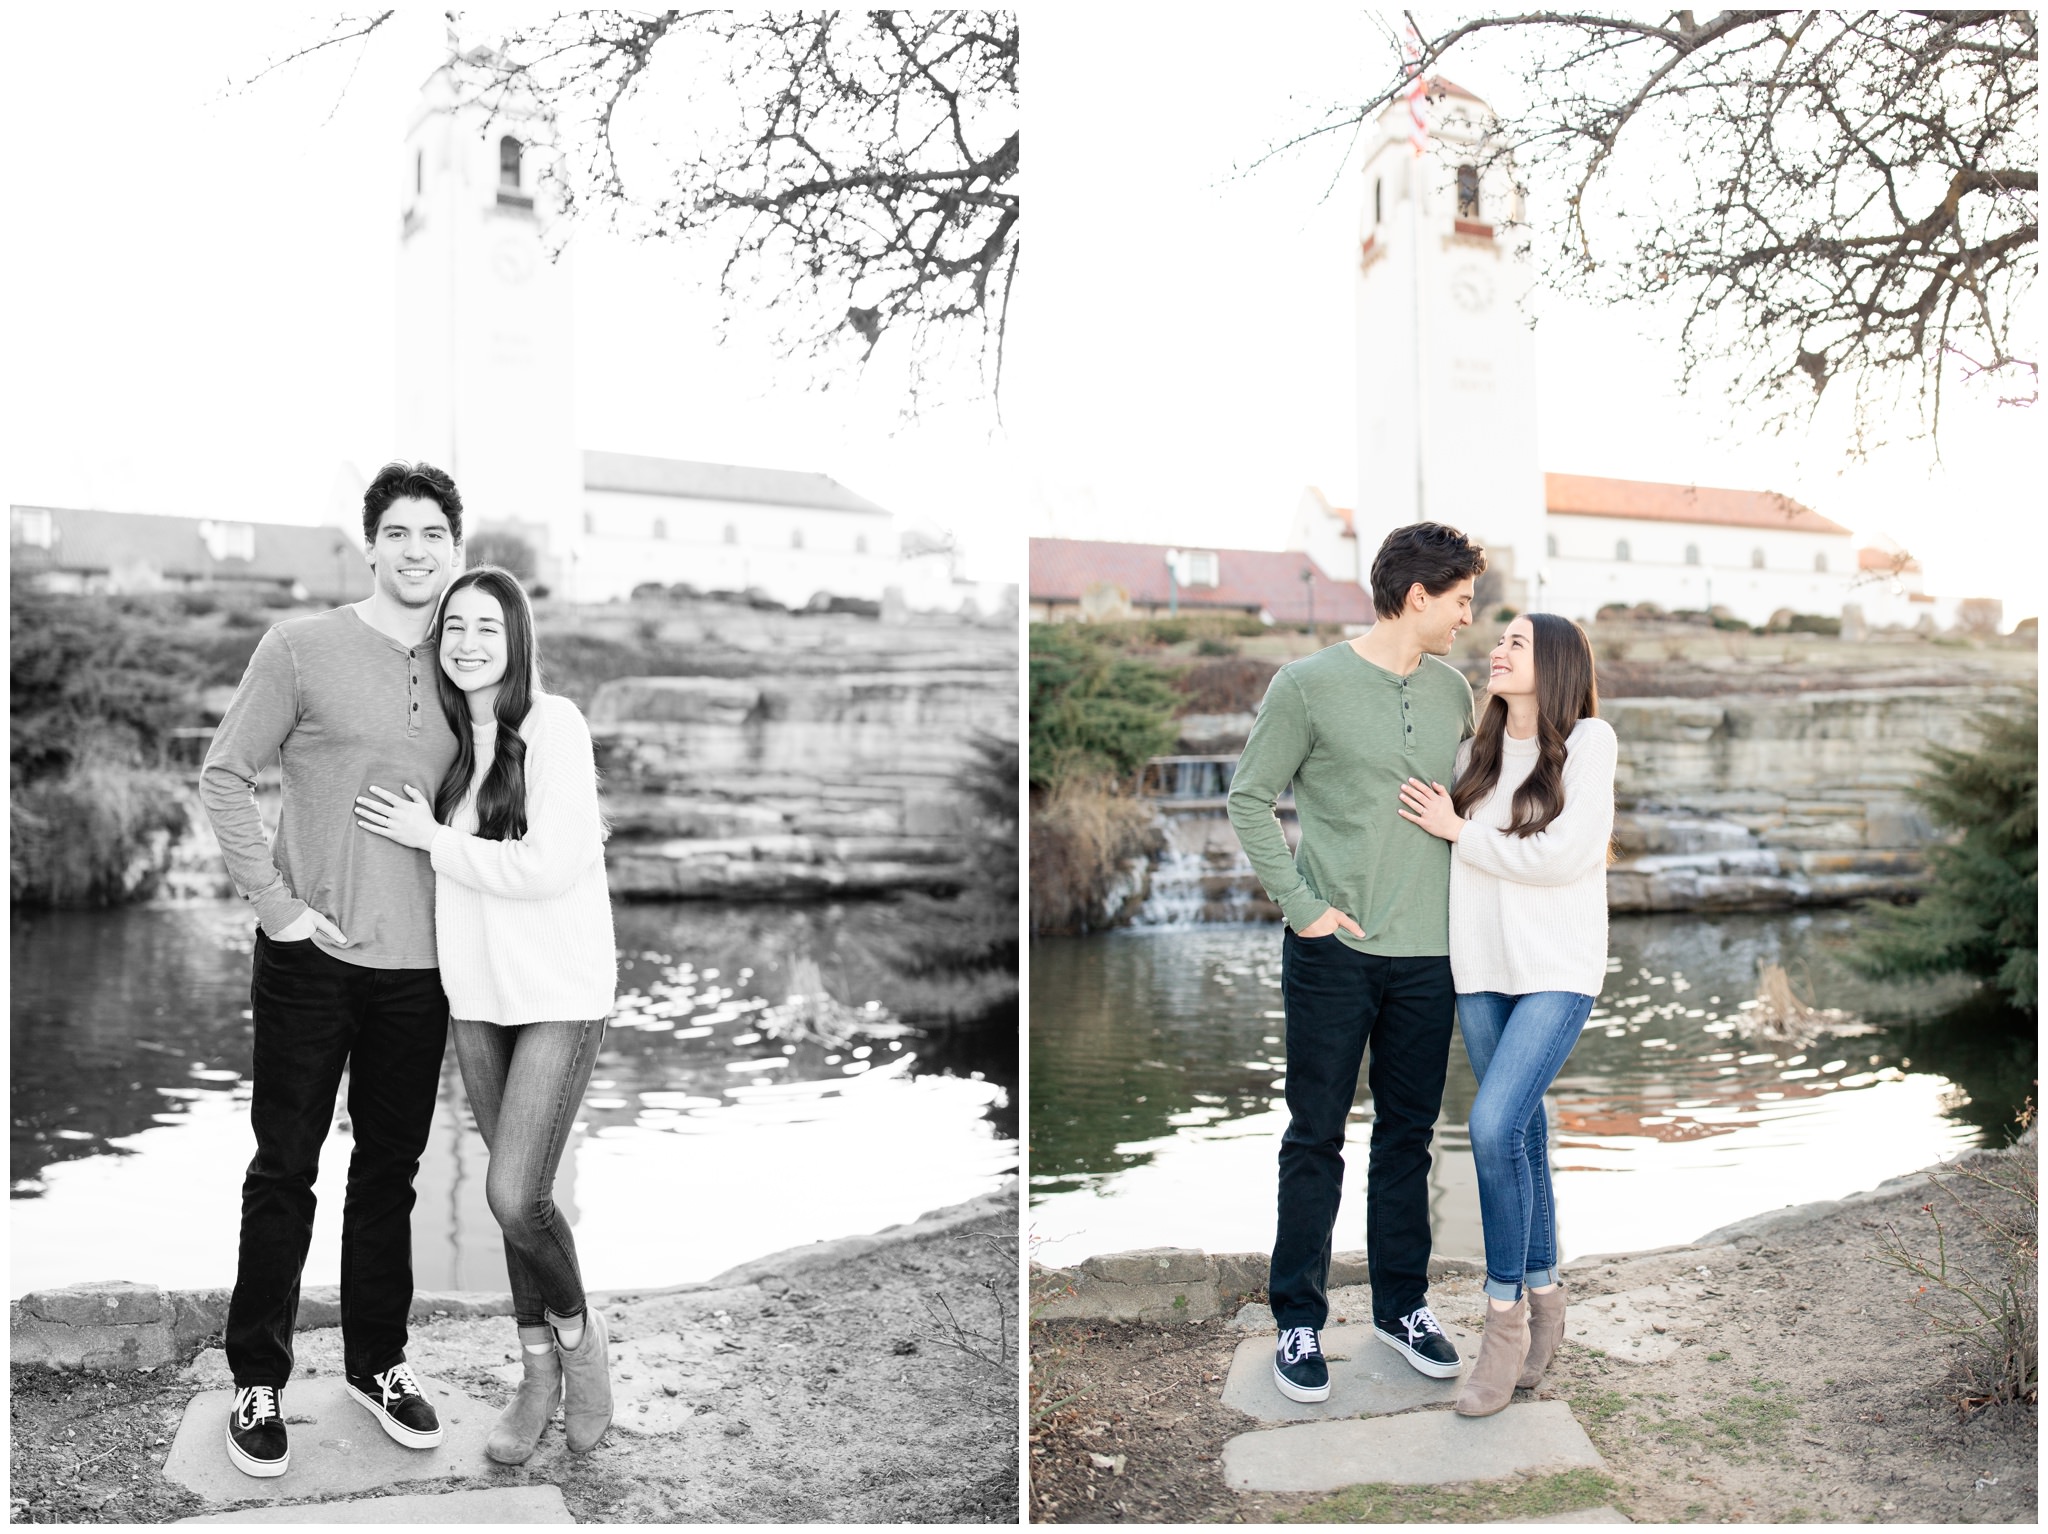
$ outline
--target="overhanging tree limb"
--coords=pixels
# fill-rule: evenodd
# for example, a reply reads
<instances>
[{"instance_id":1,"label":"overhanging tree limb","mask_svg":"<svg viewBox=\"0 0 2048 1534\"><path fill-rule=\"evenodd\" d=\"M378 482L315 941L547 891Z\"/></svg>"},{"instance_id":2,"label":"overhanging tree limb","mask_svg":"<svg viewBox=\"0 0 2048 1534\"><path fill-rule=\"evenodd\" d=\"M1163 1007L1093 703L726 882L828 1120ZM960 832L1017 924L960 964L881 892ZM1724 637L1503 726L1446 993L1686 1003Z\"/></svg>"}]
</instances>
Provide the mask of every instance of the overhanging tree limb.
<instances>
[{"instance_id":1,"label":"overhanging tree limb","mask_svg":"<svg viewBox=\"0 0 2048 1534\"><path fill-rule=\"evenodd\" d=\"M1411 67L1390 30L1388 69L1364 99L1338 105L1262 158L1370 128L1413 78L1465 60L1482 37L1513 37L1525 103L1501 121L1493 155L1522 183L1543 183L1555 215L1522 232L1551 285L1608 303L1644 302L1676 311L1684 384L1714 383L1772 429L1809 417L1824 388L1849 391L1854 454L1873 451L1899 421L1938 440L1944 367L1955 357L2012 401L2033 401L2037 363L2014 322L2037 269L2036 21L2029 11L1771 11L1641 17L1551 10L1461 19L1430 32L1415 17L1420 61Z\"/></svg>"},{"instance_id":2,"label":"overhanging tree limb","mask_svg":"<svg viewBox=\"0 0 2048 1534\"><path fill-rule=\"evenodd\" d=\"M863 366L887 343L897 355L913 415L941 376L956 390L963 365L991 398L997 386L1020 224L1016 15L1001 11L741 12L705 9L644 12L597 8L563 13L459 52L451 63L462 98L492 116L516 103L537 108L552 127L549 186L567 218L602 217L636 238L679 238L726 249L719 280L727 325L745 312L770 316L779 350L812 361L814 382ZM389 13L334 22L330 36L279 60L263 73L385 26Z\"/></svg>"}]
</instances>

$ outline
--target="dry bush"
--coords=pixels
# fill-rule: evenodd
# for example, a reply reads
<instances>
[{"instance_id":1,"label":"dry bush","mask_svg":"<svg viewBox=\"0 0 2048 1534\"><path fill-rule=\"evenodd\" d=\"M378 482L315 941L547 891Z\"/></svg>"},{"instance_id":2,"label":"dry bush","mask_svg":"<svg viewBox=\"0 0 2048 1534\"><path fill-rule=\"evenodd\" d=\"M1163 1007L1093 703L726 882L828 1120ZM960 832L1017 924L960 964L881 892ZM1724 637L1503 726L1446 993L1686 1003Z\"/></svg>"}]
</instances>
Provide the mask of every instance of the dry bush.
<instances>
[{"instance_id":1,"label":"dry bush","mask_svg":"<svg viewBox=\"0 0 2048 1534\"><path fill-rule=\"evenodd\" d=\"M1109 925L1115 914L1105 907L1131 859L1151 853L1157 841L1152 808L1097 781L1068 781L1039 796L1032 810L1030 834L1031 930L1038 934L1080 933Z\"/></svg>"},{"instance_id":2,"label":"dry bush","mask_svg":"<svg viewBox=\"0 0 2048 1534\"><path fill-rule=\"evenodd\" d=\"M1932 1228L1933 1254L1928 1256L1888 1221L1879 1260L1921 1280L1912 1303L1927 1319L1930 1331L1953 1339L1958 1347L1950 1399L1965 1418L1986 1407L2034 1404L2038 1394L2038 1169L2036 1140L2031 1134L2009 1149L1971 1158L1928 1178L1945 1200L1950 1220L1961 1224L1954 1232L1943 1223L1944 1206L1931 1199L1919 1207ZM1982 1261L1964 1253L1965 1241L1990 1253ZM2032 1119L2030 1102L2020 1122Z\"/></svg>"},{"instance_id":3,"label":"dry bush","mask_svg":"<svg viewBox=\"0 0 2048 1534\"><path fill-rule=\"evenodd\" d=\"M1220 714L1255 712L1279 666L1275 661L1238 656L1199 661L1183 670L1173 681L1182 698L1183 713Z\"/></svg>"},{"instance_id":4,"label":"dry bush","mask_svg":"<svg viewBox=\"0 0 2048 1534\"><path fill-rule=\"evenodd\" d=\"M186 831L190 818L186 791L172 772L100 761L16 788L10 799L10 900L23 905L104 907L149 898L158 888L171 843Z\"/></svg>"}]
</instances>

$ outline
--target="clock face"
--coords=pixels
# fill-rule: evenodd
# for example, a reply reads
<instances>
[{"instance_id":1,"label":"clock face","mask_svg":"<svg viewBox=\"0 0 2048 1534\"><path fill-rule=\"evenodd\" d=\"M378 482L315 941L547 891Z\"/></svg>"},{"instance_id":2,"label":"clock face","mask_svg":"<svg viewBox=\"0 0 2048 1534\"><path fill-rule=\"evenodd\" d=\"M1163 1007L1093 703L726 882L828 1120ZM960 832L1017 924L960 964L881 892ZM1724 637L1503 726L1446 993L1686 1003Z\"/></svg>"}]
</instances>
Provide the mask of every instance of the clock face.
<instances>
[{"instance_id":1,"label":"clock face","mask_svg":"<svg viewBox=\"0 0 2048 1534\"><path fill-rule=\"evenodd\" d=\"M516 239L505 239L496 246L492 255L492 270L501 281L512 284L522 283L530 279L536 268L536 256L527 244Z\"/></svg>"},{"instance_id":2,"label":"clock face","mask_svg":"<svg viewBox=\"0 0 2048 1534\"><path fill-rule=\"evenodd\" d=\"M1479 313L1488 308L1493 300L1492 285L1484 273L1474 267L1462 267L1452 275L1450 289L1453 300L1466 312Z\"/></svg>"}]
</instances>

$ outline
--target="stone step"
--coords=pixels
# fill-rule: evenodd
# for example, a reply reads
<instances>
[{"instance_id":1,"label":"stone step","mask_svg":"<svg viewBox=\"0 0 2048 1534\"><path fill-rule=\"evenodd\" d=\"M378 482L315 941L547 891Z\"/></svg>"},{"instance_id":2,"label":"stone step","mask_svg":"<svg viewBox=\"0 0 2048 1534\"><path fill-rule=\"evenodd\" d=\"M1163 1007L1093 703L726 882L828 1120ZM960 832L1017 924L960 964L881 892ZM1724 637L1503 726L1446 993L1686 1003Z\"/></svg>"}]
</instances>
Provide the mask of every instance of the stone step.
<instances>
[{"instance_id":1,"label":"stone step","mask_svg":"<svg viewBox=\"0 0 2048 1534\"><path fill-rule=\"evenodd\" d=\"M1536 1524L1629 1524L1633 1521L1614 1507L1604 1505L1586 1509L1576 1510L1533 1518L1506 1520L1511 1523Z\"/></svg>"},{"instance_id":2,"label":"stone step","mask_svg":"<svg viewBox=\"0 0 2048 1534\"><path fill-rule=\"evenodd\" d=\"M1315 1422L1402 1412L1453 1401L1462 1383L1462 1376L1439 1380L1422 1375L1389 1346L1374 1339L1371 1325L1337 1325L1322 1331L1321 1338L1330 1369L1331 1395L1324 1403L1297 1403L1282 1395L1274 1382L1272 1366L1276 1339L1271 1331L1239 1343L1221 1396L1224 1404L1266 1423ZM1477 1356L1481 1340L1476 1333L1447 1321L1444 1332L1468 1363Z\"/></svg>"},{"instance_id":3,"label":"stone step","mask_svg":"<svg viewBox=\"0 0 2048 1534\"><path fill-rule=\"evenodd\" d=\"M1497 1479L1529 1472L1579 1468L1606 1469L1603 1461L1563 1401L1544 1401L1511 1406L1488 1418L1463 1418L1447 1410L1418 1411L1389 1416L1306 1423L1242 1434L1228 1441L1222 1454L1226 1484L1243 1491L1326 1492L1366 1483L1433 1485Z\"/></svg>"},{"instance_id":4,"label":"stone step","mask_svg":"<svg viewBox=\"0 0 2048 1534\"><path fill-rule=\"evenodd\" d=\"M467 1490L436 1494L411 1494L351 1501L306 1503L280 1507L260 1507L179 1519L178 1523L207 1524L574 1524L561 1488L550 1485Z\"/></svg>"},{"instance_id":5,"label":"stone step","mask_svg":"<svg viewBox=\"0 0 2048 1534\"><path fill-rule=\"evenodd\" d=\"M490 1475L496 1468L484 1453L484 1443L498 1412L439 1380L420 1380L443 1425L443 1443L430 1450L417 1450L398 1445L347 1391L340 1376L295 1379L284 1391L283 1405L290 1441L290 1469L274 1479L248 1477L229 1461L224 1440L233 1391L205 1390L189 1403L166 1460L162 1474L212 1503L274 1502L359 1495L399 1482Z\"/></svg>"}]
</instances>

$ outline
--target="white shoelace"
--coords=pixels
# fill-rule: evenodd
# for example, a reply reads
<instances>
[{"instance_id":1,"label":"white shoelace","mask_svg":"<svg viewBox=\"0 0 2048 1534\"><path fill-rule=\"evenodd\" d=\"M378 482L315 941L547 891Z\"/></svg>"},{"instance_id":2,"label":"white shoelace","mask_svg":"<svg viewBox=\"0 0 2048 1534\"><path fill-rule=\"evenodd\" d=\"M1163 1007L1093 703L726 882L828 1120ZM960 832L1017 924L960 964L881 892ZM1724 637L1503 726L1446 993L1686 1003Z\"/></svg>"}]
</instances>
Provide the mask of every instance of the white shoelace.
<instances>
[{"instance_id":1,"label":"white shoelace","mask_svg":"<svg viewBox=\"0 0 2048 1534\"><path fill-rule=\"evenodd\" d=\"M237 1427L246 1429L262 1418L278 1415L275 1388L265 1386L250 1386L239 1391L235 1400Z\"/></svg>"},{"instance_id":2,"label":"white shoelace","mask_svg":"<svg viewBox=\"0 0 2048 1534\"><path fill-rule=\"evenodd\" d=\"M1431 1334L1444 1337L1442 1329L1429 1307L1422 1306L1400 1320L1407 1332L1407 1340L1411 1345Z\"/></svg>"},{"instance_id":3,"label":"white shoelace","mask_svg":"<svg viewBox=\"0 0 2048 1534\"><path fill-rule=\"evenodd\" d=\"M1309 1356L1321 1357L1319 1341L1314 1328L1303 1326L1290 1329L1281 1334L1280 1344L1282 1356L1287 1364L1292 1365Z\"/></svg>"},{"instance_id":4,"label":"white shoelace","mask_svg":"<svg viewBox=\"0 0 2048 1534\"><path fill-rule=\"evenodd\" d=\"M381 1374L373 1376L373 1380L379 1387L386 1405L407 1395L423 1396L423 1392L411 1370L409 1363L402 1362Z\"/></svg>"}]
</instances>

